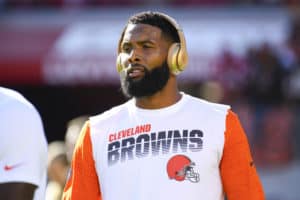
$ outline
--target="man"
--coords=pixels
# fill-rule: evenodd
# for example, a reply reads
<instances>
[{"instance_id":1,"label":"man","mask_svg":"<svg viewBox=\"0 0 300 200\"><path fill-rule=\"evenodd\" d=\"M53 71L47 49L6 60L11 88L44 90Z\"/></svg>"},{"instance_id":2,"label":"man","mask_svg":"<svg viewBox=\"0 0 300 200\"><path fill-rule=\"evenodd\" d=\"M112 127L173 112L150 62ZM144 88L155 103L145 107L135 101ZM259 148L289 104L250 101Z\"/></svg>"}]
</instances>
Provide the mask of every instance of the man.
<instances>
[{"instance_id":1,"label":"man","mask_svg":"<svg viewBox=\"0 0 300 200\"><path fill-rule=\"evenodd\" d=\"M72 163L72 170L64 190L63 199L116 200L163 200L167 199L186 200L222 200L226 197L230 200L264 200L263 190L251 157L247 139L236 115L231 111L229 106L210 103L183 93L178 90L176 77L185 67L187 63L187 55L183 33L176 21L163 13L153 12L143 12L135 15L130 18L121 36L119 44L117 63L118 70L120 74L123 93L131 99L127 102L97 116L93 117L85 124L77 142Z\"/></svg>"},{"instance_id":2,"label":"man","mask_svg":"<svg viewBox=\"0 0 300 200\"><path fill-rule=\"evenodd\" d=\"M43 128L42 122L39 114L32 104L25 99L22 95L17 92L7 88L0 87L0 119L1 119L0 134L0 200L41 200L45 198L44 196L46 183L47 155L47 143Z\"/></svg>"}]
</instances>

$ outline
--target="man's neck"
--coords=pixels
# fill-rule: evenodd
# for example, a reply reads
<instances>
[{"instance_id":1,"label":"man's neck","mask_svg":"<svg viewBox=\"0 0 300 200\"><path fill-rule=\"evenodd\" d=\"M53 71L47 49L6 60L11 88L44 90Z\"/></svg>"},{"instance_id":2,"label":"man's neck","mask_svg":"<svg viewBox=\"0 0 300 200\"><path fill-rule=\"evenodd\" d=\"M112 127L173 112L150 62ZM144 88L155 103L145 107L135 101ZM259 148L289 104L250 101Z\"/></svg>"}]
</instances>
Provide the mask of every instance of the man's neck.
<instances>
[{"instance_id":1,"label":"man's neck","mask_svg":"<svg viewBox=\"0 0 300 200\"><path fill-rule=\"evenodd\" d=\"M134 97L136 106L141 108L148 109L157 109L166 107L170 106L174 104L180 100L182 96L178 90L176 82L176 78L175 80L170 79L166 86L161 90L153 95L145 97L135 98Z\"/></svg>"}]
</instances>

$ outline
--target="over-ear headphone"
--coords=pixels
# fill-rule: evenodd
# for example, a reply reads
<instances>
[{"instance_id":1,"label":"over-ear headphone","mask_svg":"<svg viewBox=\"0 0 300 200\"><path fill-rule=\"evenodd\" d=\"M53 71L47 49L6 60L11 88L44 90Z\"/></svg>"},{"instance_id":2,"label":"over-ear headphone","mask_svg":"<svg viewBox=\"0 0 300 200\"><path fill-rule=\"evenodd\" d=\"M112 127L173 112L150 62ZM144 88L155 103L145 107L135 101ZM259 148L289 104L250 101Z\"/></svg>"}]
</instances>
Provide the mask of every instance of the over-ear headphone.
<instances>
[{"instance_id":1,"label":"over-ear headphone","mask_svg":"<svg viewBox=\"0 0 300 200\"><path fill-rule=\"evenodd\" d=\"M185 69L188 63L188 57L185 38L182 30L178 23L171 17L165 14L161 13L160 14L165 17L166 20L172 24L177 31L179 37L180 43L173 43L170 47L168 51L168 55L167 60L168 65L172 74L177 75ZM122 61L122 55L120 54L121 50L120 46L121 46L122 39L123 35L119 41L118 50L118 56L116 62L117 70L119 73L123 70Z\"/></svg>"}]
</instances>

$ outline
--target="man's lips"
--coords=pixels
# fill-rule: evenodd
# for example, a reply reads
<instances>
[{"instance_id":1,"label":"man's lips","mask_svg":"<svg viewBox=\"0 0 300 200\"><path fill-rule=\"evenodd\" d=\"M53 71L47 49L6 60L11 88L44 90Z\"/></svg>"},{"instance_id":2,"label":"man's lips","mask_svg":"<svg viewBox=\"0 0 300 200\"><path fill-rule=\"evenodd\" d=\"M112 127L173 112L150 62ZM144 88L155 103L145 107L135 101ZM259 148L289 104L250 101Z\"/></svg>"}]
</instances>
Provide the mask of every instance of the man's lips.
<instances>
[{"instance_id":1,"label":"man's lips","mask_svg":"<svg viewBox=\"0 0 300 200\"><path fill-rule=\"evenodd\" d=\"M128 77L132 78L136 78L140 77L144 75L145 71L144 67L140 66L135 66L130 68L129 68L127 72Z\"/></svg>"}]
</instances>

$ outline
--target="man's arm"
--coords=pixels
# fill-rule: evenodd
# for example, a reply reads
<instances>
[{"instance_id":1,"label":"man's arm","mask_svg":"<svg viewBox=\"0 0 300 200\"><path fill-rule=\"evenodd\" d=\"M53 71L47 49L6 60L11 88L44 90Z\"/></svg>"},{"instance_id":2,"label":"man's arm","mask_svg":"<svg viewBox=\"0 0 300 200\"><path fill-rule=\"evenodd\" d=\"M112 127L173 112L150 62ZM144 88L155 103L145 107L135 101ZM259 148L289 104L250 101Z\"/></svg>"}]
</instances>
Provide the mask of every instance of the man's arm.
<instances>
[{"instance_id":1,"label":"man's arm","mask_svg":"<svg viewBox=\"0 0 300 200\"><path fill-rule=\"evenodd\" d=\"M72 161L71 168L64 190L63 195L63 200L80 200L84 199L95 200L102 200L101 195L100 188L94 162L92 150L92 144L90 136L90 130L89 123L86 123L83 128L80 134L77 142L75 148Z\"/></svg>"},{"instance_id":2,"label":"man's arm","mask_svg":"<svg viewBox=\"0 0 300 200\"><path fill-rule=\"evenodd\" d=\"M238 119L237 115L230 111L227 113L226 123L225 140L223 154L220 166L222 181L225 194L228 200L263 200L265 199L262 186L258 175L251 155L249 146L247 138L245 133Z\"/></svg>"},{"instance_id":3,"label":"man's arm","mask_svg":"<svg viewBox=\"0 0 300 200\"><path fill-rule=\"evenodd\" d=\"M32 184L26 183L17 183L11 182L13 183L6 183L0 184L0 199L5 199L10 200L8 199L19 200L32 200L33 198L34 192L36 188L36 186Z\"/></svg>"}]
</instances>

